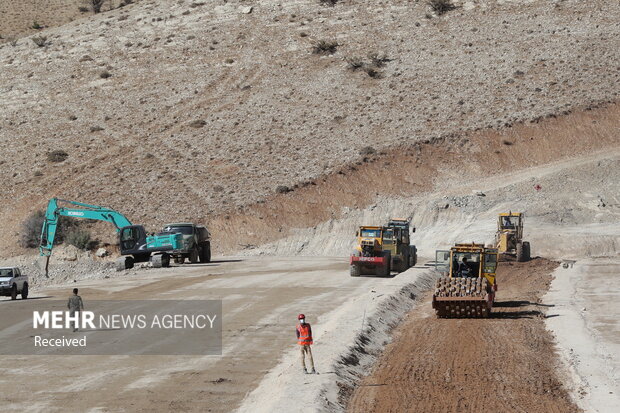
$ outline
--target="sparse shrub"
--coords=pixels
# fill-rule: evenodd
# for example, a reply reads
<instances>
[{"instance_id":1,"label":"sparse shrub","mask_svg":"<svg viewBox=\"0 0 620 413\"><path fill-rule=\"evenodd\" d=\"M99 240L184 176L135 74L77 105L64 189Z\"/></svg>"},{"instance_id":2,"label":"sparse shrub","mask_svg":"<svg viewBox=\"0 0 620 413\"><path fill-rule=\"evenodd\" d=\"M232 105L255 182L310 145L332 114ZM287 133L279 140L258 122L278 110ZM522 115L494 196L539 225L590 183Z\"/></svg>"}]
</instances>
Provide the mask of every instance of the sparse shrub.
<instances>
[{"instance_id":1,"label":"sparse shrub","mask_svg":"<svg viewBox=\"0 0 620 413\"><path fill-rule=\"evenodd\" d=\"M345 59L347 63L347 68L350 70L355 71L364 67L365 64L362 58L358 57L350 57Z\"/></svg>"},{"instance_id":2,"label":"sparse shrub","mask_svg":"<svg viewBox=\"0 0 620 413\"><path fill-rule=\"evenodd\" d=\"M326 55L330 55L335 53L339 45L336 41L324 40L320 40L315 42L313 46L313 53L316 54Z\"/></svg>"},{"instance_id":3,"label":"sparse shrub","mask_svg":"<svg viewBox=\"0 0 620 413\"><path fill-rule=\"evenodd\" d=\"M24 248L35 248L39 246L42 227L45 215L43 211L35 211L22 223L21 228L19 240L19 245Z\"/></svg>"},{"instance_id":4,"label":"sparse shrub","mask_svg":"<svg viewBox=\"0 0 620 413\"><path fill-rule=\"evenodd\" d=\"M32 41L39 47L45 47L47 44L47 37L45 36L34 36L36 37L32 37Z\"/></svg>"},{"instance_id":5,"label":"sparse shrub","mask_svg":"<svg viewBox=\"0 0 620 413\"><path fill-rule=\"evenodd\" d=\"M333 6L337 4L339 0L319 0L319 3L323 5Z\"/></svg>"},{"instance_id":6,"label":"sparse shrub","mask_svg":"<svg viewBox=\"0 0 620 413\"><path fill-rule=\"evenodd\" d=\"M35 30L39 30L43 28L38 22L34 21L32 26L30 27Z\"/></svg>"},{"instance_id":7,"label":"sparse shrub","mask_svg":"<svg viewBox=\"0 0 620 413\"><path fill-rule=\"evenodd\" d=\"M386 62L389 62L389 60L385 54L381 55L375 52L367 54L369 59L370 59L370 62L374 67L379 68L384 66Z\"/></svg>"},{"instance_id":8,"label":"sparse shrub","mask_svg":"<svg viewBox=\"0 0 620 413\"><path fill-rule=\"evenodd\" d=\"M455 7L452 3L451 0L429 0L427 4L428 4L435 13L439 16L444 14L456 8Z\"/></svg>"},{"instance_id":9,"label":"sparse shrub","mask_svg":"<svg viewBox=\"0 0 620 413\"><path fill-rule=\"evenodd\" d=\"M52 151L47 154L47 159L51 162L59 163L64 161L69 157L68 153L62 150L56 150Z\"/></svg>"},{"instance_id":10,"label":"sparse shrub","mask_svg":"<svg viewBox=\"0 0 620 413\"><path fill-rule=\"evenodd\" d=\"M37 177L43 176L43 172L38 170L34 172L34 176Z\"/></svg>"},{"instance_id":11,"label":"sparse shrub","mask_svg":"<svg viewBox=\"0 0 620 413\"><path fill-rule=\"evenodd\" d=\"M79 6L81 7L78 7L79 12L83 13L87 13L89 10L89 8L84 6Z\"/></svg>"},{"instance_id":12,"label":"sparse shrub","mask_svg":"<svg viewBox=\"0 0 620 413\"><path fill-rule=\"evenodd\" d=\"M281 185L276 187L276 192L280 194L281 194L293 191L287 186Z\"/></svg>"},{"instance_id":13,"label":"sparse shrub","mask_svg":"<svg viewBox=\"0 0 620 413\"><path fill-rule=\"evenodd\" d=\"M365 66L364 70L368 75L370 77L374 79L378 79L382 77L381 73L374 68L369 66Z\"/></svg>"},{"instance_id":14,"label":"sparse shrub","mask_svg":"<svg viewBox=\"0 0 620 413\"><path fill-rule=\"evenodd\" d=\"M376 149L374 147L370 146L366 146L359 151L360 155L365 156L372 155L376 153Z\"/></svg>"},{"instance_id":15,"label":"sparse shrub","mask_svg":"<svg viewBox=\"0 0 620 413\"><path fill-rule=\"evenodd\" d=\"M111 77L112 75L111 73L106 70L105 70L101 72L99 76L103 79L107 79Z\"/></svg>"},{"instance_id":16,"label":"sparse shrub","mask_svg":"<svg viewBox=\"0 0 620 413\"><path fill-rule=\"evenodd\" d=\"M100 13L105 0L84 0L85 5L90 8L93 12L94 13Z\"/></svg>"},{"instance_id":17,"label":"sparse shrub","mask_svg":"<svg viewBox=\"0 0 620 413\"><path fill-rule=\"evenodd\" d=\"M206 125L206 121L199 119L200 120L196 120L189 123L189 126L195 128L201 128L205 126Z\"/></svg>"},{"instance_id":18,"label":"sparse shrub","mask_svg":"<svg viewBox=\"0 0 620 413\"><path fill-rule=\"evenodd\" d=\"M88 248L91 242L91 235L88 231L77 228L68 232L65 238L67 243L74 246L79 249L83 250Z\"/></svg>"},{"instance_id":19,"label":"sparse shrub","mask_svg":"<svg viewBox=\"0 0 620 413\"><path fill-rule=\"evenodd\" d=\"M20 234L18 241L19 245L25 248L35 248L39 246L42 228L45 217L45 211L38 210L29 215L22 223ZM60 217L54 241L54 244L62 244L66 239L65 234L80 231L80 222L70 218L64 217ZM89 236L89 243L90 241L90 234Z\"/></svg>"}]
</instances>

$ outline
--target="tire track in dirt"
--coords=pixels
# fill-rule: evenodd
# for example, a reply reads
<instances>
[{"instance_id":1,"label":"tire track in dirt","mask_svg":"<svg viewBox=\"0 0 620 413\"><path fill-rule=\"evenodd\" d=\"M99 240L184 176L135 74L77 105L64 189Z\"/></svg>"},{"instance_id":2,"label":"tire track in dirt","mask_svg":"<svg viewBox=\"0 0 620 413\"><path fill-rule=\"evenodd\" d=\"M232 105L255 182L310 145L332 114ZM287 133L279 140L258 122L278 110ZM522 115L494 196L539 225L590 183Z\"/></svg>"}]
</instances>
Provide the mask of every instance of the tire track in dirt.
<instances>
[{"instance_id":1,"label":"tire track in dirt","mask_svg":"<svg viewBox=\"0 0 620 413\"><path fill-rule=\"evenodd\" d=\"M526 263L505 262L500 265L498 272L499 291L491 319L436 319L431 306L429 293L425 301L411 312L408 318L396 332L394 342L388 346L372 373L362 380L351 396L348 407L349 412L400 412L405 411L434 412L481 412L490 411L513 412L576 412L581 411L572 401L562 382L562 373L558 371L559 361L555 353L553 337L545 328L544 317L553 317L553 309L541 304L541 298L548 289L556 263L542 258L538 258Z\"/></svg>"}]
</instances>

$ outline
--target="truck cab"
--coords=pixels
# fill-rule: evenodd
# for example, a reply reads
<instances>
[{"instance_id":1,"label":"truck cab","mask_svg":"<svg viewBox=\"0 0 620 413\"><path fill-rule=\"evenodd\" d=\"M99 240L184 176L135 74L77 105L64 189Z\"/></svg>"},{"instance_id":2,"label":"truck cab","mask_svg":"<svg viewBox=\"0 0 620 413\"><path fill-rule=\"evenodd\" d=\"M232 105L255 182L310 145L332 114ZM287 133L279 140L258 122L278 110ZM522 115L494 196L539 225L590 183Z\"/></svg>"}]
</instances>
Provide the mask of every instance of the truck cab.
<instances>
[{"instance_id":1,"label":"truck cab","mask_svg":"<svg viewBox=\"0 0 620 413\"><path fill-rule=\"evenodd\" d=\"M208 229L204 226L191 223L171 223L164 226L158 236L162 236L166 234L181 234L180 248L170 253L176 263L183 263L187 257L191 263L201 262L206 263L211 261L210 236Z\"/></svg>"},{"instance_id":2,"label":"truck cab","mask_svg":"<svg viewBox=\"0 0 620 413\"><path fill-rule=\"evenodd\" d=\"M29 281L28 276L22 273L18 267L0 267L0 296L10 296L12 300L16 300L19 293L22 299L27 299L28 295Z\"/></svg>"}]
</instances>

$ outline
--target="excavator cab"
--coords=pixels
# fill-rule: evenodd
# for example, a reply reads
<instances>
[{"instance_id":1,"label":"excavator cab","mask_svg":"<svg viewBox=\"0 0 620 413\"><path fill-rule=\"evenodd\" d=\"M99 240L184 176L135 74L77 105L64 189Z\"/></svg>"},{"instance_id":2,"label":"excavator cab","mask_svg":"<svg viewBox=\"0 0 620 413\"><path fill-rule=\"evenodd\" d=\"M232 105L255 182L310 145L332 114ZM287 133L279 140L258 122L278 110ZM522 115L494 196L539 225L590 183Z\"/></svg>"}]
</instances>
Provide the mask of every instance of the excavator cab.
<instances>
[{"instance_id":1,"label":"excavator cab","mask_svg":"<svg viewBox=\"0 0 620 413\"><path fill-rule=\"evenodd\" d=\"M144 227L140 225L131 225L133 226L122 227L119 233L119 242L121 253L121 255L130 255L140 251L140 250L145 248L146 244L146 233Z\"/></svg>"}]
</instances>

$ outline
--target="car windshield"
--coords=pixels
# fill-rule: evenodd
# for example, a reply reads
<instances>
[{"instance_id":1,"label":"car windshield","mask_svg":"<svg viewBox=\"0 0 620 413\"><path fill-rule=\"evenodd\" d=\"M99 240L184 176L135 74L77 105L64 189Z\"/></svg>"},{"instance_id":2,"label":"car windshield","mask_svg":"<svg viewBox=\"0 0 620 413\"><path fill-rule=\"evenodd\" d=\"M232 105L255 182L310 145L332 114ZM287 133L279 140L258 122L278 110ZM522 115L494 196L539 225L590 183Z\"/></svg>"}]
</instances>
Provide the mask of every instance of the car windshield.
<instances>
[{"instance_id":1,"label":"car windshield","mask_svg":"<svg viewBox=\"0 0 620 413\"><path fill-rule=\"evenodd\" d=\"M0 269L0 277L13 277L13 270L11 269Z\"/></svg>"},{"instance_id":2,"label":"car windshield","mask_svg":"<svg viewBox=\"0 0 620 413\"><path fill-rule=\"evenodd\" d=\"M361 236L364 237L368 237L379 238L381 235L381 230L375 229L362 229L361 232Z\"/></svg>"},{"instance_id":3,"label":"car windshield","mask_svg":"<svg viewBox=\"0 0 620 413\"><path fill-rule=\"evenodd\" d=\"M190 226L168 226L163 229L163 232L174 233L181 233L185 235L191 235L193 232L193 228Z\"/></svg>"}]
</instances>

